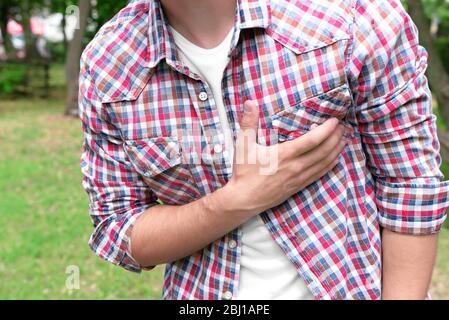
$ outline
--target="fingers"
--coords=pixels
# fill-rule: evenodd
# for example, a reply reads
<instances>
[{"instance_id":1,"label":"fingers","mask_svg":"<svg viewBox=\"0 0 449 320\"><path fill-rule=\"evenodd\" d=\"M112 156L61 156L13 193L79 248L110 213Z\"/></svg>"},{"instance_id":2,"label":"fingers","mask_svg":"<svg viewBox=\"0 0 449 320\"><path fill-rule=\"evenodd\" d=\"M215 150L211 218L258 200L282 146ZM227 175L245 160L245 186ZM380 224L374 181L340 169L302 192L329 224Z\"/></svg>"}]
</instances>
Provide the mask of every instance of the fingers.
<instances>
[{"instance_id":1,"label":"fingers","mask_svg":"<svg viewBox=\"0 0 449 320\"><path fill-rule=\"evenodd\" d=\"M332 152L321 158L321 160L313 163L307 168L302 167L299 179L309 182L304 187L314 181L318 180L326 174L331 170L337 165L339 161L339 157L347 144L342 140L332 151Z\"/></svg>"},{"instance_id":2,"label":"fingers","mask_svg":"<svg viewBox=\"0 0 449 320\"><path fill-rule=\"evenodd\" d=\"M257 135L259 123L259 109L255 102L251 101L247 101L245 104L244 112L239 122L240 124L240 132L237 138L236 145L236 149L234 156L234 163L237 164L249 163L254 164L256 163L256 156L257 156L255 151L257 147Z\"/></svg>"},{"instance_id":3,"label":"fingers","mask_svg":"<svg viewBox=\"0 0 449 320\"><path fill-rule=\"evenodd\" d=\"M305 182L303 184L303 188L305 188L314 182L318 181L320 179L324 176L335 167L338 163L338 158L337 158L329 164L323 169L323 168L318 170L313 174L310 177L306 178Z\"/></svg>"},{"instance_id":4,"label":"fingers","mask_svg":"<svg viewBox=\"0 0 449 320\"><path fill-rule=\"evenodd\" d=\"M339 124L339 120L336 118L331 118L325 122L309 132L302 136L294 140L286 142L281 146L288 152L293 155L300 155L310 151L317 147L329 138L333 134L334 134Z\"/></svg>"},{"instance_id":5,"label":"fingers","mask_svg":"<svg viewBox=\"0 0 449 320\"><path fill-rule=\"evenodd\" d=\"M330 155L334 152L338 150L341 143L344 147L345 143L343 136L344 130L342 127L338 126L333 135L332 135L325 141L320 145L314 149L310 151L299 156L298 159L301 163L303 168L308 168L313 165L318 164L323 161Z\"/></svg>"},{"instance_id":6,"label":"fingers","mask_svg":"<svg viewBox=\"0 0 449 320\"><path fill-rule=\"evenodd\" d=\"M256 142L257 138L257 134L259 122L259 109L254 101L246 101L244 111L242 118L240 120L240 126L241 130L248 138L254 142Z\"/></svg>"}]
</instances>

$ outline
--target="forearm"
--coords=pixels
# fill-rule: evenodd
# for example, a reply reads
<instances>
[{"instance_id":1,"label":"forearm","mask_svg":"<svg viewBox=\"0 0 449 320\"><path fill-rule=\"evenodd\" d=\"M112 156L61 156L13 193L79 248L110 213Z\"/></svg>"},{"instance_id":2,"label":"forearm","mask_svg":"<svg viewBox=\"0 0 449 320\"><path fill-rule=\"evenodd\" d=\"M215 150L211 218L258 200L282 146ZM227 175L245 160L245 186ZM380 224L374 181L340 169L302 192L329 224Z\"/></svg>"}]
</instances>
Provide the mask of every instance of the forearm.
<instances>
[{"instance_id":1,"label":"forearm","mask_svg":"<svg viewBox=\"0 0 449 320\"><path fill-rule=\"evenodd\" d=\"M183 206L169 206L161 205L150 208L138 219L133 227L131 238L133 256L141 266L149 267L178 260L204 248L208 245L236 228L250 218L253 213L237 210L231 207L230 198L227 198L227 191L226 187L208 196Z\"/></svg>"},{"instance_id":2,"label":"forearm","mask_svg":"<svg viewBox=\"0 0 449 320\"><path fill-rule=\"evenodd\" d=\"M437 235L421 236L417 236L395 233L387 229L383 229L382 234L383 269L382 290L382 298L385 300L422 300L426 298L431 279L436 256L437 246Z\"/></svg>"}]
</instances>

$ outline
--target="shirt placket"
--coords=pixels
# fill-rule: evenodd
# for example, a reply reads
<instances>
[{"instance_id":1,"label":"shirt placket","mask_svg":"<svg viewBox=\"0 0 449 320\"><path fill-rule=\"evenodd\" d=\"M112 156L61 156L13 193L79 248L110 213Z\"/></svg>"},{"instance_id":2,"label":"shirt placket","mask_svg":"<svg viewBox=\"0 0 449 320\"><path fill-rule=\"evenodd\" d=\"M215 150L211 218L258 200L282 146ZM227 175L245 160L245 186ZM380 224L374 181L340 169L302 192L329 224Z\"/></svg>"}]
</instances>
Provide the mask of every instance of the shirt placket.
<instances>
[{"instance_id":1,"label":"shirt placket","mask_svg":"<svg viewBox=\"0 0 449 320\"><path fill-rule=\"evenodd\" d=\"M214 181L208 181L208 184L213 184L210 188L211 192L225 185L230 174L231 167L230 160L224 152L225 142L225 136L220 121L219 115L212 91L208 84L200 80L195 81L189 81L187 86L192 103L200 118L203 134L201 138L206 140L208 150L203 151L202 159L205 163L201 164L207 168L212 166L218 180ZM236 273L237 261L240 254L240 239L238 230L225 235L220 242L215 244L222 248L217 251L222 252L222 259L227 262L223 264L225 266L223 282L221 285L221 298L225 300L231 300L235 293Z\"/></svg>"},{"instance_id":2,"label":"shirt placket","mask_svg":"<svg viewBox=\"0 0 449 320\"><path fill-rule=\"evenodd\" d=\"M240 128L238 121L238 115L241 109L241 103L240 84L239 76L241 67L241 53L242 49L239 43L241 30L237 28L234 34L232 42L231 50L229 54L229 62L224 72L222 83L223 102L225 107L234 145L236 142L238 132ZM241 245L242 232L240 226L224 237L223 242L224 250L226 250L226 280L223 287L221 299L225 300L232 300L237 293L238 289L240 267ZM232 166L228 165L225 178L228 180L232 177Z\"/></svg>"},{"instance_id":3,"label":"shirt placket","mask_svg":"<svg viewBox=\"0 0 449 320\"><path fill-rule=\"evenodd\" d=\"M205 148L201 149L202 154L198 156L204 169L212 168L216 178L212 181L207 181L208 188L203 188L204 195L223 187L229 180L232 174L232 160L225 151L225 135L213 93L209 85L198 75L192 71L180 61L168 58L167 62L174 70L186 76L186 83L189 94L190 100L200 120L202 131L202 137L193 137L193 139L201 139ZM224 236L221 241L216 244L220 247L221 257L225 261L221 286L221 296L215 297L230 301L236 293L236 285L238 281L239 264L238 260L241 254L241 229L237 229ZM230 55L230 60L225 70L222 82L223 102L227 111L227 115L234 142L236 138L236 133L239 127L236 120L238 112L237 103L233 90L238 90L235 86L236 82L232 80L240 61L241 48L238 44L241 31L237 28L232 40ZM201 186L205 181L197 181ZM203 179L195 175L195 179Z\"/></svg>"}]
</instances>

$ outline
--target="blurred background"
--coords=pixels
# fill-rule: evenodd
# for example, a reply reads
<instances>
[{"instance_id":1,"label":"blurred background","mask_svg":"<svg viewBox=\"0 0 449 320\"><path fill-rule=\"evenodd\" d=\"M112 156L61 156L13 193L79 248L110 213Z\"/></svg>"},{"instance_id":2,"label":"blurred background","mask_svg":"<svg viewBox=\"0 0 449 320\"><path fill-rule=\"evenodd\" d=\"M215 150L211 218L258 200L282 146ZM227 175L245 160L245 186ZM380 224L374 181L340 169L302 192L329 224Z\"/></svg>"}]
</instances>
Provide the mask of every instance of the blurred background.
<instances>
[{"instance_id":1,"label":"blurred background","mask_svg":"<svg viewBox=\"0 0 449 320\"><path fill-rule=\"evenodd\" d=\"M126 0L105 1L85 0L0 0L0 299L160 299L163 274L162 266L150 273L132 274L96 258L87 246L92 227L88 213L88 199L81 187L81 176L79 165L82 141L81 125L77 117L77 101L79 62L82 50L103 24L127 4ZM422 43L430 54L428 76L434 98L434 112L438 117L439 134L443 161L442 169L449 180L449 133L446 129L449 124L449 0L408 0L403 2L419 29ZM439 240L439 254L432 285L433 299L449 299L449 223L446 223Z\"/></svg>"}]
</instances>

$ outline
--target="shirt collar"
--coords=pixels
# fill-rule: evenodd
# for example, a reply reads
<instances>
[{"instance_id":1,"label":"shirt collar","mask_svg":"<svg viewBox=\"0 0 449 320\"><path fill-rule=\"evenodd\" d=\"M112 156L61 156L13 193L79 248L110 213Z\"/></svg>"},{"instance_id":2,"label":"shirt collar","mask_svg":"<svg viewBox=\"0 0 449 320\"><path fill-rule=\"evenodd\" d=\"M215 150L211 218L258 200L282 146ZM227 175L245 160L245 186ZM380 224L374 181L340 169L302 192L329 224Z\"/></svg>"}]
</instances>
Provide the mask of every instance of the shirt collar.
<instances>
[{"instance_id":1,"label":"shirt collar","mask_svg":"<svg viewBox=\"0 0 449 320\"><path fill-rule=\"evenodd\" d=\"M257 28L267 28L271 23L271 8L268 0L238 0L238 24L240 29Z\"/></svg>"},{"instance_id":2,"label":"shirt collar","mask_svg":"<svg viewBox=\"0 0 449 320\"><path fill-rule=\"evenodd\" d=\"M167 23L164 17L163 11L159 0L150 0L149 11L148 53L149 57L147 67L154 68L164 58L175 64L175 67L181 67L176 64L177 53L173 37L168 30ZM236 15L236 20L238 29L261 28L267 28L271 23L271 8L268 0L238 0Z\"/></svg>"}]
</instances>

